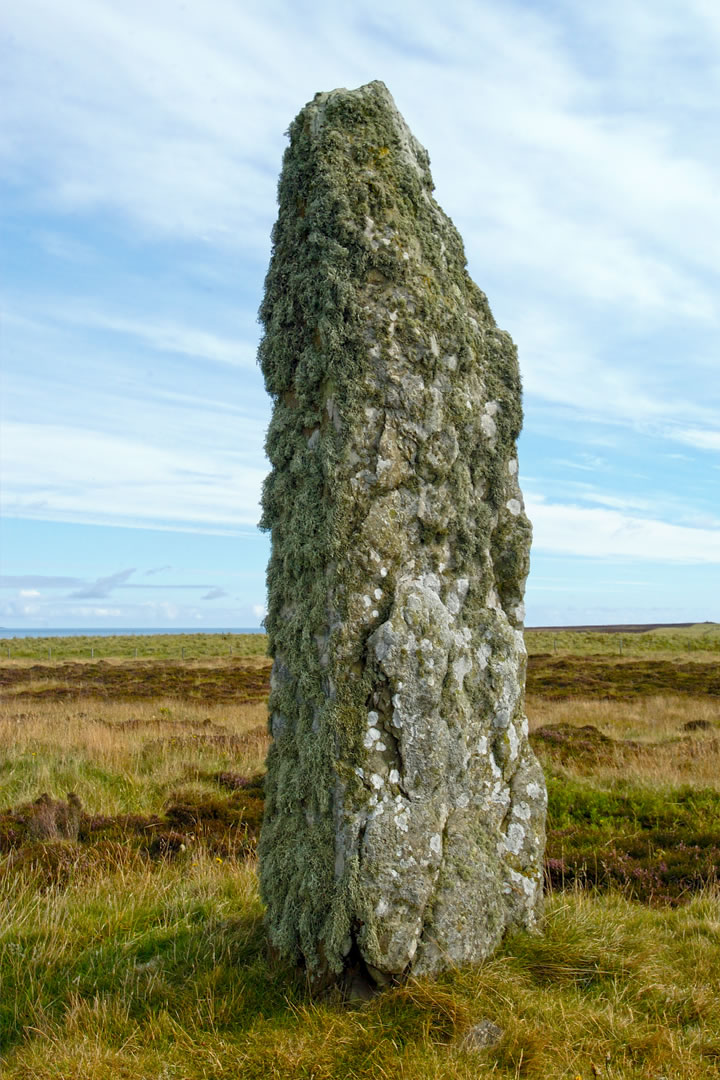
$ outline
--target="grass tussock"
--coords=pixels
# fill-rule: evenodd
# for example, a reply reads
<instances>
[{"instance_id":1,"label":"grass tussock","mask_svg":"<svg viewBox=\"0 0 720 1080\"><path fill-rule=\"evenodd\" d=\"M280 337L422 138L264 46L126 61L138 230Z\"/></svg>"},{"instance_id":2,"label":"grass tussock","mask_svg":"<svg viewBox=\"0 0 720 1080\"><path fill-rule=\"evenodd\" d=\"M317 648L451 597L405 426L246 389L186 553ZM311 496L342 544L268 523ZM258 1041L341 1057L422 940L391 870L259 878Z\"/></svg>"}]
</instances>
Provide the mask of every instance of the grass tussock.
<instances>
[{"instance_id":1,"label":"grass tussock","mask_svg":"<svg viewBox=\"0 0 720 1080\"><path fill-rule=\"evenodd\" d=\"M720 1030L717 972L720 968L720 897L708 891L680 909L651 909L617 896L550 895L543 936L517 935L480 968L454 971L437 980L418 980L353 1008L333 997L312 1001L300 974L266 953L252 865L202 859L185 869L169 864L161 878L138 866L40 895L21 879L2 884L5 919L0 955L6 991L0 1002L0 1037L5 1050L5 1078L113 1077L246 1078L340 1078L430 1080L435 1078L604 1076L648 1080L660 1075L691 1080L716 1076ZM496 1045L472 1050L468 1033L489 1019L502 1033Z\"/></svg>"},{"instance_id":2,"label":"grass tussock","mask_svg":"<svg viewBox=\"0 0 720 1080\"><path fill-rule=\"evenodd\" d=\"M171 792L191 782L202 785L210 792L217 790L219 774L255 775L262 769L268 746L266 703L216 705L187 703L161 698L149 701L97 703L86 699L71 703L43 702L30 709L25 704L6 709L0 719L0 809L32 801L45 791L54 798L64 798L69 791L76 792L88 814L161 813Z\"/></svg>"},{"instance_id":3,"label":"grass tussock","mask_svg":"<svg viewBox=\"0 0 720 1080\"><path fill-rule=\"evenodd\" d=\"M350 1004L336 994L312 1000L301 973L267 953L255 875L254 844L262 813L262 766L267 746L265 702L162 693L166 669L161 665L147 683L156 696L128 698L79 693L90 673L73 683L78 694L6 699L0 725L0 1045L3 1078L11 1080L263 1078L321 1080L476 1080L480 1077L704 1080L720 1075L720 896L716 882L720 859L720 698L683 690L621 698L531 693L527 701L533 741L546 769L550 794L546 916L542 935L517 935L484 965L389 989L366 1003ZM65 662L56 669L57 685L68 686ZM218 666L192 662L187 671Z\"/></svg>"},{"instance_id":4,"label":"grass tussock","mask_svg":"<svg viewBox=\"0 0 720 1080\"><path fill-rule=\"evenodd\" d=\"M620 890L627 896L653 904L684 903L699 890L717 881L720 870L720 699L688 699L658 696L625 703L592 700L557 702L531 696L528 702L532 743L545 769L549 795L546 876L556 890L577 886Z\"/></svg>"}]
</instances>

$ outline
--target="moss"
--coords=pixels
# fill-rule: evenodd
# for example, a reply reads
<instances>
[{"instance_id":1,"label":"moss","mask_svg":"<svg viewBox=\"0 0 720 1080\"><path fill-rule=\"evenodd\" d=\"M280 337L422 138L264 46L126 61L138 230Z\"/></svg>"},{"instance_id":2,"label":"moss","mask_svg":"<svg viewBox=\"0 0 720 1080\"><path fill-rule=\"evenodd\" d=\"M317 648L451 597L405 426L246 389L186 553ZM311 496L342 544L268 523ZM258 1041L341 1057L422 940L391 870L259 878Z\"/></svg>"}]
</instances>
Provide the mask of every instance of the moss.
<instances>
[{"instance_id":1,"label":"moss","mask_svg":"<svg viewBox=\"0 0 720 1080\"><path fill-rule=\"evenodd\" d=\"M354 770L366 760L362 744L369 699L382 690L382 679L369 661L370 636L389 615L396 576L407 569L409 542L418 544L427 570L452 562L453 574L473 579L466 606L476 634L489 623L487 600L493 580L508 610L521 598L530 532L525 517L509 515L505 503L519 491L507 468L521 424L519 373L513 342L495 326L486 298L468 276L461 237L430 196L433 186L426 152L414 142L410 150L385 87L375 82L357 91L319 95L292 123L278 191L279 209L260 317L265 329L258 356L274 408L265 446L273 468L264 487L262 527L272 532L266 626L275 673L269 706L277 734L269 755L265 822L260 844L262 890L272 944L321 975L340 972L357 919L356 865L351 857L336 875L336 814L342 819L341 799L361 806L367 797ZM359 621L357 602L379 571L372 555L387 568L381 596ZM487 402L495 409L496 438L479 438L478 406ZM377 460L390 453L394 471L382 485ZM396 347L409 359L406 374L392 368ZM428 433L418 429L417 417L438 414ZM443 373L441 357L454 355L453 377Z\"/></svg>"}]
</instances>

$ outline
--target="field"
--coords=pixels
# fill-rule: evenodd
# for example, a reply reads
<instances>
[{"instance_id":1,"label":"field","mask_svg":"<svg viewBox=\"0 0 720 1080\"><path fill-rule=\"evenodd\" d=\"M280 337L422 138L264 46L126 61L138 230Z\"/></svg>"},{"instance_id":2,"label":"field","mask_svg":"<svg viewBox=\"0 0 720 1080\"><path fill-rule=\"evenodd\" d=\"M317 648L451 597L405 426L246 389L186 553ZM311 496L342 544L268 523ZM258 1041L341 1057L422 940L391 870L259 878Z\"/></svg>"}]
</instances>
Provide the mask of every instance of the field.
<instances>
[{"instance_id":1,"label":"field","mask_svg":"<svg viewBox=\"0 0 720 1080\"><path fill-rule=\"evenodd\" d=\"M475 1080L479 1077L689 1079L720 1077L720 634L708 625L640 634L607 634L529 631L528 713L535 747L545 766L550 791L546 916L543 936L517 935L484 965L393 989L361 1004L310 997L301 974L265 951L254 852L262 811L268 661L263 636L63 639L35 640L0 642L0 1051L3 1080L110 1080L291 1080ZM472 1043L481 1021L492 1021L503 1033L494 1047Z\"/></svg>"}]
</instances>

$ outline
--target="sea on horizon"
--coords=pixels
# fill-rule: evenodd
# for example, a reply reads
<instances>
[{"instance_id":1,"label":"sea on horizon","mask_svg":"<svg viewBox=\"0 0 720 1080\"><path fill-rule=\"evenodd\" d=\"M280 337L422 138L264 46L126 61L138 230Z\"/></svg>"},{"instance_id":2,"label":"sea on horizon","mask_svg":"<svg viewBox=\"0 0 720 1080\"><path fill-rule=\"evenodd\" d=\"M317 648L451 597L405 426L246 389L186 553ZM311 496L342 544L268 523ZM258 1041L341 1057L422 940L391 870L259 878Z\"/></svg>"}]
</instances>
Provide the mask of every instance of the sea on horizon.
<instances>
[{"instance_id":1,"label":"sea on horizon","mask_svg":"<svg viewBox=\"0 0 720 1080\"><path fill-rule=\"evenodd\" d=\"M59 637L136 636L195 634L261 634L265 632L263 627L237 628L200 628L196 627L178 628L29 628L20 629L0 627L0 639L40 637L44 638Z\"/></svg>"}]
</instances>

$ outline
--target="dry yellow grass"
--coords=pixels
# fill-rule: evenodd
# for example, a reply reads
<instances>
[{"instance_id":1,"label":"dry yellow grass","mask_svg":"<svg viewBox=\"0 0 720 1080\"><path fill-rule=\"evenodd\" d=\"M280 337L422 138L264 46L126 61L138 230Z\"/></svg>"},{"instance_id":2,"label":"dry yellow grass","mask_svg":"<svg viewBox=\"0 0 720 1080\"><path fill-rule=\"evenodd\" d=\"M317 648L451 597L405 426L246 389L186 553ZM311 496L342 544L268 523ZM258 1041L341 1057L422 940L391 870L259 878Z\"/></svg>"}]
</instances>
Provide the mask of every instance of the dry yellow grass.
<instances>
[{"instance_id":1,"label":"dry yellow grass","mask_svg":"<svg viewBox=\"0 0 720 1080\"><path fill-rule=\"evenodd\" d=\"M720 1061L720 899L710 888L680 908L649 907L618 895L550 894L543 936L519 936L483 965L386 992L356 1009L335 1000L310 1001L298 972L267 955L253 859L220 858L199 846L176 859L97 862L96 872L71 875L65 886L40 889L34 876L0 875L0 1027L3 1076L10 1080L297 1080L476 1080L480 1077L585 1080L599 1075L622 1080L713 1080ZM213 783L200 778L220 769L250 775L261 769L267 747L266 702L213 704L167 697L125 702L92 698L7 703L0 721L0 807L15 805L46 790L56 797L75 789L90 813L159 812L173 788ZM582 785L563 775L557 783L585 791L608 780L664 785L718 786L720 701L684 695L619 702L528 698L531 728L556 724L593 725L613 739L631 741L630 753L602 756ZM487 1017L505 1034L494 1050L471 1052L462 1043L468 1027ZM686 734L683 724L700 719L712 727Z\"/></svg>"},{"instance_id":2,"label":"dry yellow grass","mask_svg":"<svg viewBox=\"0 0 720 1080\"><path fill-rule=\"evenodd\" d=\"M133 702L102 702L80 699L67 702L16 703L0 717L0 756L6 764L0 787L0 809L35 798L44 790L56 797L74 789L89 812L111 813L158 810L170 787L190 778L199 769L229 770L250 775L262 770L268 748L266 703L189 705L170 698Z\"/></svg>"},{"instance_id":3,"label":"dry yellow grass","mask_svg":"<svg viewBox=\"0 0 720 1080\"><path fill-rule=\"evenodd\" d=\"M615 755L608 753L607 759L593 764L593 777L600 783L621 779L657 786L692 784L720 790L720 699L710 697L658 696L620 702L588 699L567 699L558 701L530 697L526 703L531 732L550 725L567 724L577 727L591 725L612 739L632 741L636 745L629 754L627 747L618 747ZM695 731L687 731L684 726L690 722L698 725ZM571 763L567 770L573 772Z\"/></svg>"}]
</instances>

